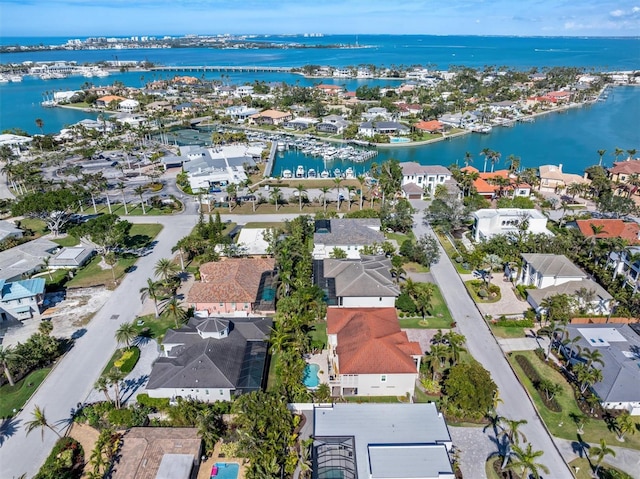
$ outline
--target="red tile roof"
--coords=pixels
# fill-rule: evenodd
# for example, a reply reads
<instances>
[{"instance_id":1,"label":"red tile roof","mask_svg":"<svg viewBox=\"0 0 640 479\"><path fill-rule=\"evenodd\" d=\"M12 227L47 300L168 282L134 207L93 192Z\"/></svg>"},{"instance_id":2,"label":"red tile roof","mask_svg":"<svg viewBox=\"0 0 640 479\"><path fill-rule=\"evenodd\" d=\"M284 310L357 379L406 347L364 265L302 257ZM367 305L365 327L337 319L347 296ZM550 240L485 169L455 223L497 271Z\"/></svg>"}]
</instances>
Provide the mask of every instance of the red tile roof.
<instances>
[{"instance_id":1,"label":"red tile roof","mask_svg":"<svg viewBox=\"0 0 640 479\"><path fill-rule=\"evenodd\" d=\"M340 374L399 374L416 372L416 365L411 355L422 355L419 343L409 341L405 332L401 332L395 308L343 308L329 307L327 311L327 334L337 334L337 352L339 359Z\"/></svg>"},{"instance_id":2,"label":"red tile roof","mask_svg":"<svg viewBox=\"0 0 640 479\"><path fill-rule=\"evenodd\" d=\"M261 279L263 273L274 270L275 260L268 258L231 258L218 262L204 263L200 268L201 281L194 284L188 294L187 299L188 303L213 303L220 302L227 303L232 302L251 303L256 301Z\"/></svg>"},{"instance_id":3,"label":"red tile roof","mask_svg":"<svg viewBox=\"0 0 640 479\"><path fill-rule=\"evenodd\" d=\"M631 222L627 223L620 219L590 219L588 220L577 220L576 222L582 234L586 237L590 237L594 236L594 230L591 226L598 227L603 227L602 231L595 235L598 238L621 238L635 244L639 244L640 225Z\"/></svg>"},{"instance_id":4,"label":"red tile roof","mask_svg":"<svg viewBox=\"0 0 640 479\"><path fill-rule=\"evenodd\" d=\"M634 174L640 174L640 160L630 160L619 162L614 162L613 167L609 169L609 172L613 174L625 174L629 175Z\"/></svg>"},{"instance_id":5,"label":"red tile roof","mask_svg":"<svg viewBox=\"0 0 640 479\"><path fill-rule=\"evenodd\" d=\"M416 129L427 131L435 131L442 130L444 125L440 122L436 120L432 120L430 121L421 121L417 123L414 125Z\"/></svg>"}]
</instances>

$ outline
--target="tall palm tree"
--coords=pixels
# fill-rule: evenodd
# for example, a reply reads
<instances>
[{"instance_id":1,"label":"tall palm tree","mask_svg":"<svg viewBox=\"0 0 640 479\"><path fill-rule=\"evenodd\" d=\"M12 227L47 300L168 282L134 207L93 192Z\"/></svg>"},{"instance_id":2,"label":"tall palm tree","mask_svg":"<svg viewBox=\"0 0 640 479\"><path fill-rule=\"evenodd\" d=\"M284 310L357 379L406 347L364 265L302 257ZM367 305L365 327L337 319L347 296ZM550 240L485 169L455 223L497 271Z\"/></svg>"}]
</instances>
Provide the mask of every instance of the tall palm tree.
<instances>
[{"instance_id":1,"label":"tall palm tree","mask_svg":"<svg viewBox=\"0 0 640 479\"><path fill-rule=\"evenodd\" d=\"M616 457L616 453L612 448L607 445L605 439L600 439L599 446L592 446L589 450L589 456L595 456L595 462L596 466L594 471L597 478L598 474L599 469L606 456Z\"/></svg>"},{"instance_id":2,"label":"tall palm tree","mask_svg":"<svg viewBox=\"0 0 640 479\"><path fill-rule=\"evenodd\" d=\"M331 190L331 188L326 186L324 186L320 188L320 190L323 196L323 210L326 214L326 197L327 193Z\"/></svg>"},{"instance_id":3,"label":"tall palm tree","mask_svg":"<svg viewBox=\"0 0 640 479\"><path fill-rule=\"evenodd\" d=\"M122 182L118 182L117 186L120 190L122 195L124 210L125 208L125 215L129 215L128 210L126 198L125 193L125 184Z\"/></svg>"},{"instance_id":4,"label":"tall palm tree","mask_svg":"<svg viewBox=\"0 0 640 479\"><path fill-rule=\"evenodd\" d=\"M616 163L617 162L620 155L624 154L624 150L618 147L617 146L614 150L613 154L615 158Z\"/></svg>"},{"instance_id":5,"label":"tall palm tree","mask_svg":"<svg viewBox=\"0 0 640 479\"><path fill-rule=\"evenodd\" d=\"M60 438L62 437L60 433L55 429L52 426L47 420L45 414L44 408L41 408L36 404L32 413L32 420L25 423L25 427L27 435L31 433L34 430L39 428L41 431L41 436L44 441L44 432L45 428L52 431Z\"/></svg>"},{"instance_id":6,"label":"tall palm tree","mask_svg":"<svg viewBox=\"0 0 640 479\"><path fill-rule=\"evenodd\" d=\"M180 323L184 322L187 317L187 313L181 306L177 298L173 297L166 305L163 312L167 317L174 319L175 324L177 330L180 326Z\"/></svg>"},{"instance_id":7,"label":"tall palm tree","mask_svg":"<svg viewBox=\"0 0 640 479\"><path fill-rule=\"evenodd\" d=\"M456 365L460 358L460 354L467 351L464 347L465 342L466 338L461 334L457 333L454 331L450 331L443 336L445 340L451 355L452 365Z\"/></svg>"},{"instance_id":8,"label":"tall palm tree","mask_svg":"<svg viewBox=\"0 0 640 479\"><path fill-rule=\"evenodd\" d=\"M14 363L16 363L20 360L20 356L16 353L12 346L4 346L0 345L0 363L3 369L10 386L14 386L15 385L13 377L10 370L10 366Z\"/></svg>"},{"instance_id":9,"label":"tall palm tree","mask_svg":"<svg viewBox=\"0 0 640 479\"><path fill-rule=\"evenodd\" d=\"M471 164L473 163L473 158L472 154L468 151L466 153L465 151L464 159L465 167L467 167Z\"/></svg>"},{"instance_id":10,"label":"tall palm tree","mask_svg":"<svg viewBox=\"0 0 640 479\"><path fill-rule=\"evenodd\" d=\"M521 478L526 479L531 475L536 479L540 479L540 471L542 471L549 475L549 469L543 464L535 461L545 453L542 451L534 451L531 444L529 442L525 450L517 445L513 445L512 448L516 460L511 462L508 466L508 469L514 469L522 472Z\"/></svg>"},{"instance_id":11,"label":"tall palm tree","mask_svg":"<svg viewBox=\"0 0 640 479\"><path fill-rule=\"evenodd\" d=\"M156 318L159 317L158 300L161 299L161 292L160 283L154 282L151 278L147 278L147 286L140 289L141 301L144 302L148 298L152 299L154 303L155 315Z\"/></svg>"},{"instance_id":12,"label":"tall palm tree","mask_svg":"<svg viewBox=\"0 0 640 479\"><path fill-rule=\"evenodd\" d=\"M333 179L334 187L336 188L337 192L337 209L339 212L340 208L340 196L341 186L343 179L339 177Z\"/></svg>"},{"instance_id":13,"label":"tall palm tree","mask_svg":"<svg viewBox=\"0 0 640 479\"><path fill-rule=\"evenodd\" d=\"M138 336L138 332L136 327L131 323L122 323L115 333L115 338L119 344L125 344L128 350L131 346L131 342Z\"/></svg>"},{"instance_id":14,"label":"tall palm tree","mask_svg":"<svg viewBox=\"0 0 640 479\"><path fill-rule=\"evenodd\" d=\"M145 205L144 201L143 194L145 191L145 187L141 185L134 188L134 192L140 197L141 207L142 207L143 215L146 215Z\"/></svg>"},{"instance_id":15,"label":"tall palm tree","mask_svg":"<svg viewBox=\"0 0 640 479\"><path fill-rule=\"evenodd\" d=\"M299 204L299 211L302 211L302 205L303 195L306 195L307 191L303 184L299 183L296 187L295 190L296 190L298 194Z\"/></svg>"},{"instance_id":16,"label":"tall palm tree","mask_svg":"<svg viewBox=\"0 0 640 479\"><path fill-rule=\"evenodd\" d=\"M364 195L364 187L366 180L366 178L362 175L358 175L357 178L358 181L360 186L360 194L359 209L361 210L363 209Z\"/></svg>"},{"instance_id":17,"label":"tall palm tree","mask_svg":"<svg viewBox=\"0 0 640 479\"><path fill-rule=\"evenodd\" d=\"M595 362L602 366L604 366L603 356L600 350L596 349L591 350L587 348L584 348L581 353L581 356L587 360L587 368L591 368Z\"/></svg>"},{"instance_id":18,"label":"tall palm tree","mask_svg":"<svg viewBox=\"0 0 640 479\"><path fill-rule=\"evenodd\" d=\"M508 168L510 172L515 172L520 168L521 158L515 155L511 154L507 157L507 163L509 164L509 168Z\"/></svg>"},{"instance_id":19,"label":"tall palm tree","mask_svg":"<svg viewBox=\"0 0 640 479\"><path fill-rule=\"evenodd\" d=\"M606 152L606 150L604 149L598 149L597 152L599 156L599 161L598 166L602 166L603 158Z\"/></svg>"},{"instance_id":20,"label":"tall palm tree","mask_svg":"<svg viewBox=\"0 0 640 479\"><path fill-rule=\"evenodd\" d=\"M42 135L44 135L43 126L44 128L44 121L40 118L36 118L35 122L37 127L40 129Z\"/></svg>"},{"instance_id":21,"label":"tall palm tree","mask_svg":"<svg viewBox=\"0 0 640 479\"><path fill-rule=\"evenodd\" d=\"M485 148L481 150L480 155L484 157L484 163L483 172L487 173L486 172L487 161L492 157L492 150L488 148Z\"/></svg>"},{"instance_id":22,"label":"tall palm tree","mask_svg":"<svg viewBox=\"0 0 640 479\"><path fill-rule=\"evenodd\" d=\"M120 409L121 405L120 383L124 378L125 376L119 368L113 367L107 374L106 378L110 382L108 383L114 387L114 393L115 403L116 409Z\"/></svg>"},{"instance_id":23,"label":"tall palm tree","mask_svg":"<svg viewBox=\"0 0 640 479\"><path fill-rule=\"evenodd\" d=\"M275 209L277 213L278 207L278 201L280 197L281 192L281 188L277 187L273 187L270 192L270 196L273 200L275 204Z\"/></svg>"},{"instance_id":24,"label":"tall palm tree","mask_svg":"<svg viewBox=\"0 0 640 479\"><path fill-rule=\"evenodd\" d=\"M109 394L109 385L110 385L109 381L105 375L101 375L95 383L94 388L99 391L103 392L108 402L114 402Z\"/></svg>"},{"instance_id":25,"label":"tall palm tree","mask_svg":"<svg viewBox=\"0 0 640 479\"><path fill-rule=\"evenodd\" d=\"M502 434L508 438L510 444L515 445L520 445L520 437L525 442L527 441L526 437L523 432L519 430L521 425L522 426L529 422L526 420L517 420L505 418L502 418L502 426L503 430Z\"/></svg>"},{"instance_id":26,"label":"tall palm tree","mask_svg":"<svg viewBox=\"0 0 640 479\"><path fill-rule=\"evenodd\" d=\"M625 151L627 152L629 156L628 155L628 160L632 160L635 155L637 152L637 150L635 149L629 149Z\"/></svg>"},{"instance_id":27,"label":"tall palm tree","mask_svg":"<svg viewBox=\"0 0 640 479\"><path fill-rule=\"evenodd\" d=\"M636 430L636 425L629 412L625 411L615 419L615 429L617 437L620 441L624 441L624 436L628 433L635 434Z\"/></svg>"},{"instance_id":28,"label":"tall palm tree","mask_svg":"<svg viewBox=\"0 0 640 479\"><path fill-rule=\"evenodd\" d=\"M172 260L167 258L160 258L156 263L154 269L154 275L160 278L164 283L168 283L175 276L178 271L178 265L174 264Z\"/></svg>"},{"instance_id":29,"label":"tall palm tree","mask_svg":"<svg viewBox=\"0 0 640 479\"><path fill-rule=\"evenodd\" d=\"M354 186L350 185L349 185L346 187L347 191L347 197L348 211L350 211L351 207L352 200L352 196L354 195L356 189Z\"/></svg>"}]
</instances>

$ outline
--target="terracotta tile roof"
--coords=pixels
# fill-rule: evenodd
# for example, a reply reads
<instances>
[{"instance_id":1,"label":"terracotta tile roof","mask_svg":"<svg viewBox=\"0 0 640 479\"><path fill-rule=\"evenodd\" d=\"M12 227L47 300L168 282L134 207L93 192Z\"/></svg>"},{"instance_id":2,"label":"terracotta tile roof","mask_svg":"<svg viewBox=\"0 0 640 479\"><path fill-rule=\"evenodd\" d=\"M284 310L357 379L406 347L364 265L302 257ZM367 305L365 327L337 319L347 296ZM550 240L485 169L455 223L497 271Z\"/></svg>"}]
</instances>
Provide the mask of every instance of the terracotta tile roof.
<instances>
[{"instance_id":1,"label":"terracotta tile roof","mask_svg":"<svg viewBox=\"0 0 640 479\"><path fill-rule=\"evenodd\" d=\"M590 219L588 220L577 220L576 222L582 234L586 237L590 237L594 236L594 232L591 226L599 227L603 227L602 231L595 235L597 238L622 238L632 243L639 244L640 225L633 222L625 222L620 219Z\"/></svg>"},{"instance_id":2,"label":"terracotta tile roof","mask_svg":"<svg viewBox=\"0 0 640 479\"><path fill-rule=\"evenodd\" d=\"M120 96L114 95L108 95L97 99L96 101L104 102L105 104L109 103L113 101L122 101L126 99L126 98Z\"/></svg>"},{"instance_id":3,"label":"terracotta tile roof","mask_svg":"<svg viewBox=\"0 0 640 479\"><path fill-rule=\"evenodd\" d=\"M341 374L393 374L416 373L416 365L411 355L422 355L419 344L408 340L406 333L401 331L397 317L395 308L338 308L330 307L327 311L327 333L337 335L337 351Z\"/></svg>"},{"instance_id":4,"label":"terracotta tile roof","mask_svg":"<svg viewBox=\"0 0 640 479\"><path fill-rule=\"evenodd\" d=\"M201 281L194 284L188 294L187 299L189 303L241 302L251 303L256 301L261 279L263 273L274 270L275 262L272 258L232 258L217 262L204 263L200 268Z\"/></svg>"},{"instance_id":5,"label":"terracotta tile roof","mask_svg":"<svg viewBox=\"0 0 640 479\"><path fill-rule=\"evenodd\" d=\"M274 119L280 119L285 118L291 116L291 112L280 112L282 111L267 109L269 110L266 110L251 116L251 118L255 118L266 117Z\"/></svg>"},{"instance_id":6,"label":"terracotta tile roof","mask_svg":"<svg viewBox=\"0 0 640 479\"><path fill-rule=\"evenodd\" d=\"M613 174L629 174L627 175L636 174L640 174L640 160L629 160L625 161L619 162L614 162L613 167L609 169L609 172Z\"/></svg>"},{"instance_id":7,"label":"terracotta tile roof","mask_svg":"<svg viewBox=\"0 0 640 479\"><path fill-rule=\"evenodd\" d=\"M414 125L416 129L418 129L426 131L433 131L442 130L444 125L440 122L436 120L431 120L433 121L421 121L417 123Z\"/></svg>"}]
</instances>

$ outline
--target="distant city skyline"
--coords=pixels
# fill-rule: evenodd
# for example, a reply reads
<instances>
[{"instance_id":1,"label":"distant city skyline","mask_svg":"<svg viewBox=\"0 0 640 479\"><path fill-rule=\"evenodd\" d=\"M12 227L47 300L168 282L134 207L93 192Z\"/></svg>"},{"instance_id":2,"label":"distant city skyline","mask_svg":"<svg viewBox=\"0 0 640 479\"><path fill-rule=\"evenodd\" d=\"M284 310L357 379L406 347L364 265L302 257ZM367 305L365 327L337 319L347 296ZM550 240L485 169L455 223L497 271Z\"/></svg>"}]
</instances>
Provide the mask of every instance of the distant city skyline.
<instances>
[{"instance_id":1,"label":"distant city skyline","mask_svg":"<svg viewBox=\"0 0 640 479\"><path fill-rule=\"evenodd\" d=\"M274 3L258 0L0 0L0 30L3 36L101 36L219 34L300 34L305 33L348 34L503 35L538 36L640 36L640 0L525 0L517 3L512 0L451 0L444 2L429 0L397 0L393 2L377 0L326 0L321 2L282 0Z\"/></svg>"}]
</instances>

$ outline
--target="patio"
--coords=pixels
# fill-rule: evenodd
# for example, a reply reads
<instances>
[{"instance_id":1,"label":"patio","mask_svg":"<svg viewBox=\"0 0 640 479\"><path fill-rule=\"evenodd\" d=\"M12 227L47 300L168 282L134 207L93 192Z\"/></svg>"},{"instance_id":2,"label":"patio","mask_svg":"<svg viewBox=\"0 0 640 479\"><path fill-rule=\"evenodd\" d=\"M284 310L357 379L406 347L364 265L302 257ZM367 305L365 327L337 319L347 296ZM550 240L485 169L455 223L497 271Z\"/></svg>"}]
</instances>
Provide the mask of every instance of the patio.
<instances>
[{"instance_id":1,"label":"patio","mask_svg":"<svg viewBox=\"0 0 640 479\"><path fill-rule=\"evenodd\" d=\"M326 350L322 350L319 354L308 354L304 356L304 358L307 364L315 364L319 366L318 376L320 384L329 384L329 366L328 353Z\"/></svg>"}]
</instances>

